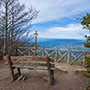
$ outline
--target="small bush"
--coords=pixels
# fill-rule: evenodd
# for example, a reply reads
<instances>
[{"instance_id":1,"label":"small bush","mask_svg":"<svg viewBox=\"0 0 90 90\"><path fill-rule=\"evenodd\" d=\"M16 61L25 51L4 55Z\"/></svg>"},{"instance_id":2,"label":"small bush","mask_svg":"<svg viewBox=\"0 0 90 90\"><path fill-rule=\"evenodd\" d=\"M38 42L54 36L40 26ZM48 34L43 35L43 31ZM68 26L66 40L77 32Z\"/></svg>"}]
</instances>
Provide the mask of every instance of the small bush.
<instances>
[{"instance_id":1,"label":"small bush","mask_svg":"<svg viewBox=\"0 0 90 90\"><path fill-rule=\"evenodd\" d=\"M85 60L84 64L89 67L90 67L90 56L86 56L88 57L85 57Z\"/></svg>"},{"instance_id":2,"label":"small bush","mask_svg":"<svg viewBox=\"0 0 90 90\"><path fill-rule=\"evenodd\" d=\"M88 72L84 72L84 75L88 78L90 78L90 60L90 56L86 56L85 58L85 62L84 63L87 68L87 70L89 70Z\"/></svg>"},{"instance_id":3,"label":"small bush","mask_svg":"<svg viewBox=\"0 0 90 90\"><path fill-rule=\"evenodd\" d=\"M84 90L90 90L90 85L89 85L87 86L86 86Z\"/></svg>"},{"instance_id":4,"label":"small bush","mask_svg":"<svg viewBox=\"0 0 90 90\"><path fill-rule=\"evenodd\" d=\"M83 74L88 78L90 78L90 72L84 72Z\"/></svg>"}]
</instances>

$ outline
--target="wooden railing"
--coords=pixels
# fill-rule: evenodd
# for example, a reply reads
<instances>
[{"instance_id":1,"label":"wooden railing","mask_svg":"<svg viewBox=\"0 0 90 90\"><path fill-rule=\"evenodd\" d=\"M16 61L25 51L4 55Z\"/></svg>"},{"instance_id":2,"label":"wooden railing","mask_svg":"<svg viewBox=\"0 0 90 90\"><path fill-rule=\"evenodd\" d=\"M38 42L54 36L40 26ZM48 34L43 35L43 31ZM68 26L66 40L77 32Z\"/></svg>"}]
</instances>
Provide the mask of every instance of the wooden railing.
<instances>
[{"instance_id":1,"label":"wooden railing","mask_svg":"<svg viewBox=\"0 0 90 90\"><path fill-rule=\"evenodd\" d=\"M73 50L59 49L45 48L37 48L37 49L29 47L18 47L17 50L17 55L26 56L31 56L35 55L35 52L37 56L42 56L43 57L50 56L48 57L52 58L57 62L67 62L67 63L72 65L74 63L82 63L84 66L85 54L90 54L90 52L88 52L77 50Z\"/></svg>"}]
</instances>

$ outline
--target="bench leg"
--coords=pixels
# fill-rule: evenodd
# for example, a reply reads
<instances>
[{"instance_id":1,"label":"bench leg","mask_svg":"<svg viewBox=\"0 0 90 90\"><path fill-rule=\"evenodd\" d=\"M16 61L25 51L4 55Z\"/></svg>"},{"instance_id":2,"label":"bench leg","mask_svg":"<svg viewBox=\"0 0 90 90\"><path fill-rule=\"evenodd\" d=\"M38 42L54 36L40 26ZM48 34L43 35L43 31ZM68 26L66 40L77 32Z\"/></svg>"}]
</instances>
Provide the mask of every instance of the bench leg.
<instances>
[{"instance_id":1,"label":"bench leg","mask_svg":"<svg viewBox=\"0 0 90 90\"><path fill-rule=\"evenodd\" d=\"M54 83L54 75L52 70L48 70L48 77L49 85L53 85Z\"/></svg>"},{"instance_id":2,"label":"bench leg","mask_svg":"<svg viewBox=\"0 0 90 90\"><path fill-rule=\"evenodd\" d=\"M55 71L51 70L51 76L54 84L54 72Z\"/></svg>"},{"instance_id":3,"label":"bench leg","mask_svg":"<svg viewBox=\"0 0 90 90\"><path fill-rule=\"evenodd\" d=\"M13 82L15 80L14 69L11 67L10 67L11 79Z\"/></svg>"},{"instance_id":4,"label":"bench leg","mask_svg":"<svg viewBox=\"0 0 90 90\"><path fill-rule=\"evenodd\" d=\"M13 64L9 55L7 55L6 58L7 62L8 61L10 72L12 81L14 81L15 80L14 69L12 66Z\"/></svg>"},{"instance_id":5,"label":"bench leg","mask_svg":"<svg viewBox=\"0 0 90 90\"><path fill-rule=\"evenodd\" d=\"M21 74L20 68L17 68L17 70L19 74L20 76Z\"/></svg>"}]
</instances>

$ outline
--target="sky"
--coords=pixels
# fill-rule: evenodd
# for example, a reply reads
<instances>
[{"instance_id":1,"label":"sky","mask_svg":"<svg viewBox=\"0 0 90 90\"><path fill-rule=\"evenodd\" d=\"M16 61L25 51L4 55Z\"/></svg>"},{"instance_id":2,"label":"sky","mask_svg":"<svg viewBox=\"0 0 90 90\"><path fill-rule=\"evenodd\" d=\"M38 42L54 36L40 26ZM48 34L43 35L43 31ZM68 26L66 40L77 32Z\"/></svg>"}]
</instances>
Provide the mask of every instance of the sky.
<instances>
[{"instance_id":1,"label":"sky","mask_svg":"<svg viewBox=\"0 0 90 90\"><path fill-rule=\"evenodd\" d=\"M36 10L40 11L36 19L33 20L32 25L32 33L34 33L37 29L38 33L38 37L43 38L53 38L57 39L55 38L66 39L84 39L84 35L89 35L89 31L88 30L84 30L81 24L80 25L80 20L75 19L78 18L80 18L86 15L87 12L90 12L89 9L90 11L90 0L18 0L22 3L24 3L27 9L31 7L29 6L32 5L34 9L35 7L36 9Z\"/></svg>"}]
</instances>

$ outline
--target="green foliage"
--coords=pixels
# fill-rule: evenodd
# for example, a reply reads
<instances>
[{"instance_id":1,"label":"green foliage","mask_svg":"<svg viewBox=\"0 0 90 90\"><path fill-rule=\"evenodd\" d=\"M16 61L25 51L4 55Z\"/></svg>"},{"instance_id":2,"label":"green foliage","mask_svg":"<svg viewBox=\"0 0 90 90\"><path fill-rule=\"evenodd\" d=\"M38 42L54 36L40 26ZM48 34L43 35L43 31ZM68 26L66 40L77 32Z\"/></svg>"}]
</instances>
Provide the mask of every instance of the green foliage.
<instances>
[{"instance_id":1,"label":"green foliage","mask_svg":"<svg viewBox=\"0 0 90 90\"><path fill-rule=\"evenodd\" d=\"M90 14L88 12L87 15L83 17L81 23L83 26L83 28L88 28L90 31Z\"/></svg>"},{"instance_id":2,"label":"green foliage","mask_svg":"<svg viewBox=\"0 0 90 90\"><path fill-rule=\"evenodd\" d=\"M90 30L90 14L88 12L87 15L82 18L81 24L82 24L84 29L86 29ZM90 54L89 52L89 56L88 54L85 58L85 62L84 62L87 67L88 67L87 70L89 70L88 72L84 72L84 75L88 78L90 78ZM87 40L84 44L85 47L90 48L90 36L85 35L86 40ZM84 90L89 90L90 88L90 84L87 86L86 86Z\"/></svg>"},{"instance_id":3,"label":"green foliage","mask_svg":"<svg viewBox=\"0 0 90 90\"><path fill-rule=\"evenodd\" d=\"M90 78L90 73L88 72L85 72L83 73L85 77L86 76L88 78Z\"/></svg>"},{"instance_id":4,"label":"green foliage","mask_svg":"<svg viewBox=\"0 0 90 90\"><path fill-rule=\"evenodd\" d=\"M85 57L85 63L84 61L85 65L86 65L90 67L90 56L86 56L88 57Z\"/></svg>"},{"instance_id":5,"label":"green foliage","mask_svg":"<svg viewBox=\"0 0 90 90\"><path fill-rule=\"evenodd\" d=\"M88 86L86 86L84 90L89 90L90 86L89 84Z\"/></svg>"},{"instance_id":6,"label":"green foliage","mask_svg":"<svg viewBox=\"0 0 90 90\"><path fill-rule=\"evenodd\" d=\"M82 73L88 78L90 78L90 61L90 56L86 56L85 59L84 63L87 67L87 71L88 69L89 71L87 72Z\"/></svg>"},{"instance_id":7,"label":"green foliage","mask_svg":"<svg viewBox=\"0 0 90 90\"><path fill-rule=\"evenodd\" d=\"M85 44L84 42L84 46L88 48L90 48L90 42L86 42Z\"/></svg>"}]
</instances>

